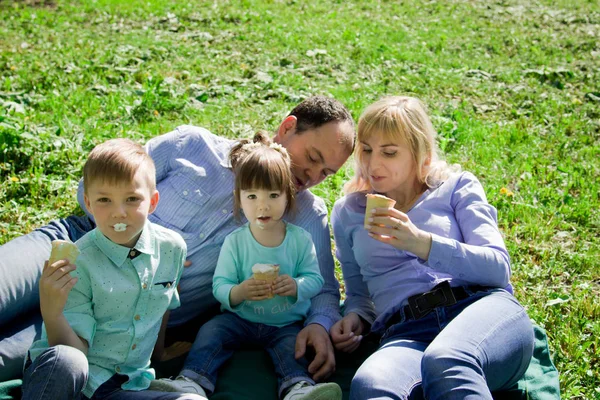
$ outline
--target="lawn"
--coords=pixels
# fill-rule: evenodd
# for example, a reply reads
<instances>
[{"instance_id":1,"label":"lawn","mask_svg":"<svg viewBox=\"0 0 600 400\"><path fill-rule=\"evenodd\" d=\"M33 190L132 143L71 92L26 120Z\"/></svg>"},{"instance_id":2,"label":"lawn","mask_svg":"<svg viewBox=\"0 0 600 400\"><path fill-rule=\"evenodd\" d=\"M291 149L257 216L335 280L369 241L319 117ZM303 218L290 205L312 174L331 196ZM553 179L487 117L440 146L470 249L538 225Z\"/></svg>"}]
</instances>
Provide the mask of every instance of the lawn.
<instances>
[{"instance_id":1,"label":"lawn","mask_svg":"<svg viewBox=\"0 0 600 400\"><path fill-rule=\"evenodd\" d=\"M222 136L244 137L259 129L274 130L289 110L304 97L314 94L333 96L347 105L357 119L365 105L386 94L412 94L427 102L448 160L460 164L480 177L490 202L498 208L500 224L510 251L516 295L533 319L547 330L554 359L560 373L563 399L600 399L600 161L600 5L597 0L519 1L236 1L12 1L0 1L0 244L57 218L80 212L74 195L86 155L94 145L110 137L129 137L142 142L182 124L201 125ZM351 164L314 190L332 206L352 168Z\"/></svg>"}]
</instances>

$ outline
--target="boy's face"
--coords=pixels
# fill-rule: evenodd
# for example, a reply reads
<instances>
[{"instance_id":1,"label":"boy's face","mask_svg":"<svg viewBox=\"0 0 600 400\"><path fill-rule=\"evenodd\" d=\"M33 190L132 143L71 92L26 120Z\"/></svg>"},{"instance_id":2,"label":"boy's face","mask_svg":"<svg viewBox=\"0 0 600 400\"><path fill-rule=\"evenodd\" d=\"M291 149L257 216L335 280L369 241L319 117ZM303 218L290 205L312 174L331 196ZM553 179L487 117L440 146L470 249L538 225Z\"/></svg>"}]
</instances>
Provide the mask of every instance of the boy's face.
<instances>
[{"instance_id":1,"label":"boy's face","mask_svg":"<svg viewBox=\"0 0 600 400\"><path fill-rule=\"evenodd\" d=\"M88 210L93 215L98 228L105 236L115 243L130 248L135 245L143 229L147 216L155 210L159 197L158 191L150 188L147 175L138 170L131 182L108 183L100 180L91 183L87 188L87 192L84 197L85 203Z\"/></svg>"}]
</instances>

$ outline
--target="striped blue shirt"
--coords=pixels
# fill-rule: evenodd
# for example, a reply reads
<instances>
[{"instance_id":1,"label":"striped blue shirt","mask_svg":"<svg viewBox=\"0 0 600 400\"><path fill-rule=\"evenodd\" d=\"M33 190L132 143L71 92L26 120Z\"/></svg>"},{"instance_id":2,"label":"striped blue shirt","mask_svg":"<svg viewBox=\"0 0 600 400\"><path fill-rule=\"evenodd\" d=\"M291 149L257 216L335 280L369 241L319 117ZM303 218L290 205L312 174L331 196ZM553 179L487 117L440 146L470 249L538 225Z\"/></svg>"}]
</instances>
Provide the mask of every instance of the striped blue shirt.
<instances>
[{"instance_id":1,"label":"striped blue shirt","mask_svg":"<svg viewBox=\"0 0 600 400\"><path fill-rule=\"evenodd\" d=\"M180 126L173 131L150 140L145 148L155 162L157 173L157 188L161 194L157 209L148 218L153 222L171 229L180 234L187 244L188 258L193 264L184 270L179 287L181 307L171 312L169 326L178 325L219 304L212 294L212 280L221 247L226 236L239 227L233 216L233 191L234 177L229 164L228 155L235 140L219 137L205 129L193 126ZM339 284L335 277L327 210L324 201L307 190L297 193L297 212L295 218L287 220L311 233L317 254L321 274L324 279L324 285L320 293L312 299L306 323L318 323L328 330L339 318ZM80 194L80 203L84 209L82 192Z\"/></svg>"}]
</instances>

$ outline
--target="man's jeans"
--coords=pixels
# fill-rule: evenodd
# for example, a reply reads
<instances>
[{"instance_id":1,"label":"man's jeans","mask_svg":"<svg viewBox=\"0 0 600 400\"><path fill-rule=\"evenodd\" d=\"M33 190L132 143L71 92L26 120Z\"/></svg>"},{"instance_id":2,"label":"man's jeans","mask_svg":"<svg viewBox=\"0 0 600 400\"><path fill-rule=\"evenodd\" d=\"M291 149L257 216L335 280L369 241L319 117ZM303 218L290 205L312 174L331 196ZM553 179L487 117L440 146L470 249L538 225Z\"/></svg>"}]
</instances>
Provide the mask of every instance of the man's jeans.
<instances>
[{"instance_id":1,"label":"man's jeans","mask_svg":"<svg viewBox=\"0 0 600 400\"><path fill-rule=\"evenodd\" d=\"M59 345L47 349L32 362L28 360L23 379L23 393L22 400L45 400L49 399L72 400L89 400L86 396L81 393L87 382L89 369L86 356L79 350L69 346ZM121 385L129 379L124 375L115 375L99 387L90 400L141 400L145 399L154 400L199 400L204 398L194 394L166 393L146 390L140 391L128 391L121 389Z\"/></svg>"},{"instance_id":2,"label":"man's jeans","mask_svg":"<svg viewBox=\"0 0 600 400\"><path fill-rule=\"evenodd\" d=\"M182 369L181 374L195 381L210 393L214 392L219 368L233 355L234 351L248 345L262 347L268 352L273 362L278 379L279 393L280 398L284 391L300 381L315 383L309 376L307 369L308 364L305 358L295 359L295 349L296 337L302 328L302 322L296 323L279 328L263 324L250 322L230 312L218 315L203 325L198 333L191 350Z\"/></svg>"},{"instance_id":3,"label":"man's jeans","mask_svg":"<svg viewBox=\"0 0 600 400\"><path fill-rule=\"evenodd\" d=\"M0 382L21 377L24 359L31 344L40 337L42 321L39 310L39 300L38 283L44 263L49 257L51 249L51 241L57 239L76 241L96 226L87 216L72 216L65 219L57 220L43 227L0 246Z\"/></svg>"},{"instance_id":4,"label":"man's jeans","mask_svg":"<svg viewBox=\"0 0 600 400\"><path fill-rule=\"evenodd\" d=\"M532 325L524 309L513 296L501 289L491 289L487 291L474 293L469 297L451 306L437 308L420 320L407 320L403 314L399 323L389 327L383 335L379 349L362 364L352 381L350 399L388 398L399 399L492 399L491 391L506 389L518 381L527 369L532 355L534 342Z\"/></svg>"}]
</instances>

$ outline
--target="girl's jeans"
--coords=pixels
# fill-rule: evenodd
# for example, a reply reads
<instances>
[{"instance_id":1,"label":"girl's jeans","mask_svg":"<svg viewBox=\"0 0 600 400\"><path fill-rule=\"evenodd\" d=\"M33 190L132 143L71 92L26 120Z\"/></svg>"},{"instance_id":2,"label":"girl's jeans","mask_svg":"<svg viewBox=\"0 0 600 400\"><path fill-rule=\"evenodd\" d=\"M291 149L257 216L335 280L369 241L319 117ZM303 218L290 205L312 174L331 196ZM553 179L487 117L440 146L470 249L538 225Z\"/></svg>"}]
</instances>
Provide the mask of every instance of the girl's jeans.
<instances>
[{"instance_id":1,"label":"girl's jeans","mask_svg":"<svg viewBox=\"0 0 600 400\"><path fill-rule=\"evenodd\" d=\"M302 380L314 384L307 371L307 362L305 358L295 359L295 347L296 337L302 328L302 322L296 323L279 328L263 324L250 322L230 312L226 312L215 317L202 326L196 338L182 370L181 374L195 381L210 393L214 392L219 368L233 355L234 351L245 345L260 346L268 352L274 364L276 373L278 378L279 396L288 388Z\"/></svg>"}]
</instances>

